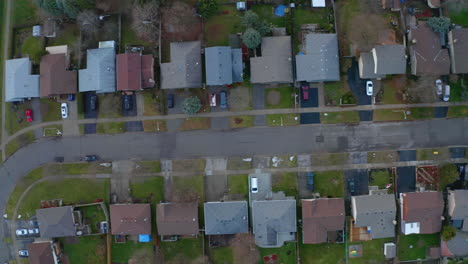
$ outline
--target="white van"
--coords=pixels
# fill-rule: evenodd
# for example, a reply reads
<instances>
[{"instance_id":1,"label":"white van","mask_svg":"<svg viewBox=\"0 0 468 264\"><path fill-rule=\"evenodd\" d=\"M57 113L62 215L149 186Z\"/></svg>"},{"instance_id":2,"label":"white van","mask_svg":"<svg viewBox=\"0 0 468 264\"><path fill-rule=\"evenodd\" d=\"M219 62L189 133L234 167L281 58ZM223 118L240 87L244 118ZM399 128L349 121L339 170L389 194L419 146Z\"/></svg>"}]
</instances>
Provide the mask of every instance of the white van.
<instances>
[{"instance_id":1,"label":"white van","mask_svg":"<svg viewBox=\"0 0 468 264\"><path fill-rule=\"evenodd\" d=\"M444 93L443 97L443 101L447 102L448 100L449 102L450 96L450 87L449 85L445 85Z\"/></svg>"},{"instance_id":2,"label":"white van","mask_svg":"<svg viewBox=\"0 0 468 264\"><path fill-rule=\"evenodd\" d=\"M253 193L258 193L258 178L256 177L252 177L251 180L250 185L252 194Z\"/></svg>"}]
</instances>

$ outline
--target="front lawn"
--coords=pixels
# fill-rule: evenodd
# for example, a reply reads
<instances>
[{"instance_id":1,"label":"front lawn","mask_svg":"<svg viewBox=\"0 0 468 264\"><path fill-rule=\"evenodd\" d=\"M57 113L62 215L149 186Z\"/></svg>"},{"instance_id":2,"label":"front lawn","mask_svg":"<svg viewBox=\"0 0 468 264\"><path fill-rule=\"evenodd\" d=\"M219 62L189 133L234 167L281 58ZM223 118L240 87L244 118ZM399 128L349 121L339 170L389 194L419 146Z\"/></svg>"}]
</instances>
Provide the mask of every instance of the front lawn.
<instances>
[{"instance_id":1,"label":"front lawn","mask_svg":"<svg viewBox=\"0 0 468 264\"><path fill-rule=\"evenodd\" d=\"M164 198L164 177L140 177L138 178L133 178L130 183L131 195L135 203L151 203L152 212L155 208L157 203L160 203Z\"/></svg>"},{"instance_id":2,"label":"front lawn","mask_svg":"<svg viewBox=\"0 0 468 264\"><path fill-rule=\"evenodd\" d=\"M132 241L128 241L125 243L117 243L113 242L111 250L112 252L112 263L128 263L130 259L137 261L134 263L151 263L154 257L154 251L153 249L154 243L150 242L146 243L140 243Z\"/></svg>"},{"instance_id":3,"label":"front lawn","mask_svg":"<svg viewBox=\"0 0 468 264\"><path fill-rule=\"evenodd\" d=\"M329 124L348 123L357 123L360 121L359 114L357 111L344 111L342 112L333 112L321 113L320 119L322 124Z\"/></svg>"},{"instance_id":4,"label":"front lawn","mask_svg":"<svg viewBox=\"0 0 468 264\"><path fill-rule=\"evenodd\" d=\"M164 255L164 261L172 261L175 263L189 263L194 262L203 256L204 252L203 251L203 243L202 236L198 238L182 238L177 241L173 242L161 242L161 250Z\"/></svg>"},{"instance_id":5,"label":"front lawn","mask_svg":"<svg viewBox=\"0 0 468 264\"><path fill-rule=\"evenodd\" d=\"M385 257L383 253L384 243L392 242L394 240L391 238L386 238L382 239L372 239L372 240L355 243L350 243L350 245L363 245L363 256L355 258L350 258L349 261L350 264L368 264L381 263L385 263Z\"/></svg>"},{"instance_id":6,"label":"front lawn","mask_svg":"<svg viewBox=\"0 0 468 264\"><path fill-rule=\"evenodd\" d=\"M118 93L109 93L107 94L102 94L98 95L98 101L99 105L98 118L113 118L122 117L122 108L121 95Z\"/></svg>"},{"instance_id":7,"label":"front lawn","mask_svg":"<svg viewBox=\"0 0 468 264\"><path fill-rule=\"evenodd\" d=\"M161 111L162 99L163 98L161 94L155 89L148 89L140 92L143 97L144 105L144 111L143 115L148 116L161 115Z\"/></svg>"},{"instance_id":8,"label":"front lawn","mask_svg":"<svg viewBox=\"0 0 468 264\"><path fill-rule=\"evenodd\" d=\"M64 247L64 253L69 257L70 263L82 263L105 264L107 258L106 247L106 236L85 236L83 237L77 237L78 243L67 243L67 239L64 238L60 239Z\"/></svg>"},{"instance_id":9,"label":"front lawn","mask_svg":"<svg viewBox=\"0 0 468 264\"><path fill-rule=\"evenodd\" d=\"M161 172L161 168L160 161L140 161L138 162L137 163L137 167L136 172L141 173L157 173Z\"/></svg>"},{"instance_id":10,"label":"front lawn","mask_svg":"<svg viewBox=\"0 0 468 264\"><path fill-rule=\"evenodd\" d=\"M41 99L40 100L40 105L42 120L43 122L56 121L61 120L61 104L56 101L52 99L49 99L43 98Z\"/></svg>"},{"instance_id":11,"label":"front lawn","mask_svg":"<svg viewBox=\"0 0 468 264\"><path fill-rule=\"evenodd\" d=\"M350 92L350 91L345 82L343 81L339 81L341 82L328 82L324 84L325 101L326 105L340 105L341 98L346 94Z\"/></svg>"},{"instance_id":12,"label":"front lawn","mask_svg":"<svg viewBox=\"0 0 468 264\"><path fill-rule=\"evenodd\" d=\"M5 110L6 108L5 119L6 124L5 124L8 135L12 135L16 132L20 130L29 126L31 124L26 121L25 110L27 109L31 109L32 107L30 101L25 101L27 102L16 104L10 103L6 103Z\"/></svg>"},{"instance_id":13,"label":"front lawn","mask_svg":"<svg viewBox=\"0 0 468 264\"><path fill-rule=\"evenodd\" d=\"M417 108L401 109L378 109L374 110L373 115L373 121L392 121L415 120L419 120L430 119L434 117L434 108L430 107L415 107Z\"/></svg>"},{"instance_id":14,"label":"front lawn","mask_svg":"<svg viewBox=\"0 0 468 264\"><path fill-rule=\"evenodd\" d=\"M293 172L281 172L273 175L272 180L272 191L274 192L278 192L283 191L286 195L287 196L292 196L297 197L298 189L297 177L297 173Z\"/></svg>"},{"instance_id":15,"label":"front lawn","mask_svg":"<svg viewBox=\"0 0 468 264\"><path fill-rule=\"evenodd\" d=\"M387 184L393 183L392 182L392 176L391 172L387 169L377 169L375 170L371 170L370 174L369 183L370 186L378 186L380 190L381 189L385 189Z\"/></svg>"},{"instance_id":16,"label":"front lawn","mask_svg":"<svg viewBox=\"0 0 468 264\"><path fill-rule=\"evenodd\" d=\"M10 195L7 202L5 210L5 214L6 214L9 220L12 215L15 207L15 206L23 192L32 184L36 181L41 179L45 175L43 170L43 166L35 169L28 173L28 174L18 181Z\"/></svg>"},{"instance_id":17,"label":"front lawn","mask_svg":"<svg viewBox=\"0 0 468 264\"><path fill-rule=\"evenodd\" d=\"M344 263L345 259L345 244L334 244L330 243L314 244L304 244L300 243L300 247L299 251L300 253L301 263L308 264L340 264Z\"/></svg>"},{"instance_id":18,"label":"front lawn","mask_svg":"<svg viewBox=\"0 0 468 264\"><path fill-rule=\"evenodd\" d=\"M385 163L394 162L398 161L398 153L395 151L377 151L373 152L368 152L368 157L367 159L368 163Z\"/></svg>"},{"instance_id":19,"label":"front lawn","mask_svg":"<svg viewBox=\"0 0 468 264\"><path fill-rule=\"evenodd\" d=\"M324 153L320 154L311 154L312 164L317 164L322 166L326 166L339 165L347 164L349 159L348 154L349 153Z\"/></svg>"},{"instance_id":20,"label":"front lawn","mask_svg":"<svg viewBox=\"0 0 468 264\"><path fill-rule=\"evenodd\" d=\"M250 158L234 157L230 157L232 158L228 158L227 169L230 170L247 170L252 168L252 159Z\"/></svg>"},{"instance_id":21,"label":"front lawn","mask_svg":"<svg viewBox=\"0 0 468 264\"><path fill-rule=\"evenodd\" d=\"M435 234L431 234L425 235L420 234L404 235L400 235L399 242L397 245L398 249L397 255L401 261L423 259L425 259L426 255L427 249L433 246L440 246L440 234L439 233Z\"/></svg>"},{"instance_id":22,"label":"front lawn","mask_svg":"<svg viewBox=\"0 0 468 264\"><path fill-rule=\"evenodd\" d=\"M278 248L263 248L257 247L260 253L260 256L259 263L263 263L263 257L269 255L276 254L278 258L278 263L287 264L293 264L297 263L297 259L296 244L295 242L285 242L285 243L282 247Z\"/></svg>"},{"instance_id":23,"label":"front lawn","mask_svg":"<svg viewBox=\"0 0 468 264\"><path fill-rule=\"evenodd\" d=\"M220 5L217 14L207 19L204 25L205 34L204 34L207 47L218 46L229 46L229 34L235 34L243 31L241 23L241 13L237 10L235 5Z\"/></svg>"},{"instance_id":24,"label":"front lawn","mask_svg":"<svg viewBox=\"0 0 468 264\"><path fill-rule=\"evenodd\" d=\"M266 115L266 119L268 127L269 126L295 126L300 124L300 116L297 114L268 114L270 115Z\"/></svg>"},{"instance_id":25,"label":"front lawn","mask_svg":"<svg viewBox=\"0 0 468 264\"><path fill-rule=\"evenodd\" d=\"M175 171L203 171L205 170L206 160L204 159L186 159L184 160L173 160L172 163L172 170Z\"/></svg>"},{"instance_id":26,"label":"front lawn","mask_svg":"<svg viewBox=\"0 0 468 264\"><path fill-rule=\"evenodd\" d=\"M241 194L248 198L248 175L246 174L243 174L239 175L228 175L228 190L230 194Z\"/></svg>"},{"instance_id":27,"label":"front lawn","mask_svg":"<svg viewBox=\"0 0 468 264\"><path fill-rule=\"evenodd\" d=\"M143 120L143 126L144 132L162 132L167 130L166 123L166 121L164 120Z\"/></svg>"},{"instance_id":28,"label":"front lawn","mask_svg":"<svg viewBox=\"0 0 468 264\"><path fill-rule=\"evenodd\" d=\"M447 118L461 118L468 117L468 106L452 106L448 108Z\"/></svg>"},{"instance_id":29,"label":"front lawn","mask_svg":"<svg viewBox=\"0 0 468 264\"><path fill-rule=\"evenodd\" d=\"M294 92L292 87L286 86L282 86L284 87L276 88L269 88L265 89L265 105L267 109L275 109L290 108L294 106Z\"/></svg>"},{"instance_id":30,"label":"front lawn","mask_svg":"<svg viewBox=\"0 0 468 264\"><path fill-rule=\"evenodd\" d=\"M211 122L210 118L204 117L193 117L184 119L182 124L179 128L179 130L185 131L192 130L199 130L210 129L211 125Z\"/></svg>"},{"instance_id":31,"label":"front lawn","mask_svg":"<svg viewBox=\"0 0 468 264\"><path fill-rule=\"evenodd\" d=\"M106 123L97 123L96 128L96 132L100 134L107 134L124 133L125 131L125 122L108 122Z\"/></svg>"},{"instance_id":32,"label":"front lawn","mask_svg":"<svg viewBox=\"0 0 468 264\"><path fill-rule=\"evenodd\" d=\"M290 168L297 167L297 157L293 155L280 155L276 156L273 156L270 163L272 168Z\"/></svg>"},{"instance_id":33,"label":"front lawn","mask_svg":"<svg viewBox=\"0 0 468 264\"><path fill-rule=\"evenodd\" d=\"M438 148L436 149L417 149L417 160L445 160L449 158L449 149L447 148Z\"/></svg>"},{"instance_id":34,"label":"front lawn","mask_svg":"<svg viewBox=\"0 0 468 264\"><path fill-rule=\"evenodd\" d=\"M322 172L315 172L314 182L315 184L315 192L320 193L320 196L324 198L327 197L344 197L344 177L342 171L326 171Z\"/></svg>"},{"instance_id":35,"label":"front lawn","mask_svg":"<svg viewBox=\"0 0 468 264\"><path fill-rule=\"evenodd\" d=\"M244 115L240 116L230 117L230 127L233 128L241 128L250 127L254 126L254 116L250 115Z\"/></svg>"},{"instance_id":36,"label":"front lawn","mask_svg":"<svg viewBox=\"0 0 468 264\"><path fill-rule=\"evenodd\" d=\"M52 126L47 126L43 128L43 136L48 137L57 136L61 136L63 130L62 125L50 125Z\"/></svg>"}]
</instances>

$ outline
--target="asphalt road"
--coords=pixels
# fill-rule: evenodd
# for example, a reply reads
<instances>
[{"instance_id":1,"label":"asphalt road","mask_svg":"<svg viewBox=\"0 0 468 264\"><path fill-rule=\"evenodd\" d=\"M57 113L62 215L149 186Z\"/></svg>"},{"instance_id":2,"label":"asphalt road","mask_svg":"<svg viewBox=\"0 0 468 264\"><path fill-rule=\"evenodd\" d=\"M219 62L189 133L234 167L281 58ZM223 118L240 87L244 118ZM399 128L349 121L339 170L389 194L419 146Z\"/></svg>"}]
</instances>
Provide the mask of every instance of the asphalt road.
<instances>
[{"instance_id":1,"label":"asphalt road","mask_svg":"<svg viewBox=\"0 0 468 264\"><path fill-rule=\"evenodd\" d=\"M31 170L44 164L53 161L54 157L61 156L65 157L65 162L77 161L81 157L88 154L98 154L102 159L109 160L142 159L148 160L155 159L174 159L213 156L220 156L224 157L233 156L295 154L321 152L350 152L392 149L409 149L468 145L468 137L464 131L468 131L468 119L440 119L434 120L399 123L363 123L355 126L339 125L306 125L294 127L258 127L225 131L205 130L201 131L152 133L131 133L112 135L92 135L41 140L21 149L8 159L0 168L0 212L4 212L4 207L9 195L17 181ZM0 239L0 262L8 256L2 239ZM0 238L3 237L4 220L0 220Z\"/></svg>"}]
</instances>

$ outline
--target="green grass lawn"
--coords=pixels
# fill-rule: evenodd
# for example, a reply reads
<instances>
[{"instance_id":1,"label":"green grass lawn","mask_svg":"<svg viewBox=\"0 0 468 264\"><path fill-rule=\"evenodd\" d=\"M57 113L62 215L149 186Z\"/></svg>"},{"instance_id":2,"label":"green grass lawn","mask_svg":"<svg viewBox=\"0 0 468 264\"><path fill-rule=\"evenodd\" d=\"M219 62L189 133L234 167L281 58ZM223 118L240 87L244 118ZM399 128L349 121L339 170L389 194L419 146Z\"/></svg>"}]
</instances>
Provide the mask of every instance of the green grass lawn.
<instances>
[{"instance_id":1,"label":"green grass lawn","mask_svg":"<svg viewBox=\"0 0 468 264\"><path fill-rule=\"evenodd\" d=\"M35 210L39 208L41 200L62 199L64 204L82 204L94 202L97 199L103 199L107 201L109 200L109 193L110 189L109 180L75 179L64 179L62 180L46 181L39 183L35 186L26 194L19 207L18 214L22 215L26 218L35 214Z\"/></svg>"},{"instance_id":2,"label":"green grass lawn","mask_svg":"<svg viewBox=\"0 0 468 264\"><path fill-rule=\"evenodd\" d=\"M468 9L461 10L461 11L457 13L452 12L450 15L451 22L457 24L458 24L465 28L468 27Z\"/></svg>"},{"instance_id":3,"label":"green grass lawn","mask_svg":"<svg viewBox=\"0 0 468 264\"><path fill-rule=\"evenodd\" d=\"M340 104L340 100L342 96L349 92L349 89L347 89L345 83L340 81L341 82L328 82L324 84L324 86L325 100L327 105L338 105Z\"/></svg>"},{"instance_id":4,"label":"green grass lawn","mask_svg":"<svg viewBox=\"0 0 468 264\"><path fill-rule=\"evenodd\" d=\"M396 87L392 79L386 79L382 81L383 95L382 99L382 103L385 104L401 104L405 103L402 99L401 91L398 90L398 87Z\"/></svg>"},{"instance_id":5,"label":"green grass lawn","mask_svg":"<svg viewBox=\"0 0 468 264\"><path fill-rule=\"evenodd\" d=\"M235 5L220 5L217 14L207 19L204 25L205 34L204 34L207 47L218 46L229 46L229 34L235 34L243 31L243 28L241 24L241 13L236 9ZM223 12L228 12L227 14L223 14Z\"/></svg>"},{"instance_id":6,"label":"green grass lawn","mask_svg":"<svg viewBox=\"0 0 468 264\"><path fill-rule=\"evenodd\" d=\"M263 257L269 255L273 254L277 254L279 263L288 264L292 264L297 263L296 243L292 242L286 242L282 247L278 248L263 248L257 247L260 253L260 258L258 263L263 263Z\"/></svg>"},{"instance_id":7,"label":"green grass lawn","mask_svg":"<svg viewBox=\"0 0 468 264\"><path fill-rule=\"evenodd\" d=\"M348 153L324 153L320 154L311 154L312 164L319 164L324 166L337 165L347 164L349 160Z\"/></svg>"},{"instance_id":8,"label":"green grass lawn","mask_svg":"<svg viewBox=\"0 0 468 264\"><path fill-rule=\"evenodd\" d=\"M458 102L463 101L461 97L462 92L465 88L466 90L466 83L462 83L463 80L461 79L455 83L451 82L449 83L450 87L450 99L448 99L452 102Z\"/></svg>"},{"instance_id":9,"label":"green grass lawn","mask_svg":"<svg viewBox=\"0 0 468 264\"><path fill-rule=\"evenodd\" d=\"M31 36L24 40L24 41L21 48L21 52L23 56L29 56L34 63L39 64L42 56L46 54L46 52L44 48L44 43L42 39Z\"/></svg>"},{"instance_id":10,"label":"green grass lawn","mask_svg":"<svg viewBox=\"0 0 468 264\"><path fill-rule=\"evenodd\" d=\"M38 8L33 2L33 0L17 0L13 1L14 14L12 23L15 25L19 25L23 24L34 23L38 21L39 20L38 15Z\"/></svg>"},{"instance_id":11,"label":"green grass lawn","mask_svg":"<svg viewBox=\"0 0 468 264\"><path fill-rule=\"evenodd\" d=\"M87 263L100 264L105 264L107 259L106 250L106 236L86 236L84 237L78 237L78 243L73 244L69 243L66 243L66 239L60 239L60 240L64 246L64 252L69 258L71 264Z\"/></svg>"},{"instance_id":12,"label":"green grass lawn","mask_svg":"<svg viewBox=\"0 0 468 264\"><path fill-rule=\"evenodd\" d=\"M78 209L82 212L83 216L85 222L90 226L92 233L100 233L100 222L105 221L106 221L106 218L104 212L101 207L100 205L92 205L88 206L78 207Z\"/></svg>"},{"instance_id":13,"label":"green grass lawn","mask_svg":"<svg viewBox=\"0 0 468 264\"><path fill-rule=\"evenodd\" d=\"M360 120L359 116L359 112L355 111L345 111L341 112L333 112L321 113L320 117L321 123L326 124L350 123L358 123Z\"/></svg>"},{"instance_id":14,"label":"green grass lawn","mask_svg":"<svg viewBox=\"0 0 468 264\"><path fill-rule=\"evenodd\" d=\"M179 130L185 131L194 130L201 130L210 129L211 125L211 119L207 117L191 117L189 118L184 119L182 124L179 128Z\"/></svg>"},{"instance_id":15,"label":"green grass lawn","mask_svg":"<svg viewBox=\"0 0 468 264\"><path fill-rule=\"evenodd\" d=\"M232 158L228 158L227 169L230 170L244 170L251 169L252 167L252 159L239 157L230 157Z\"/></svg>"},{"instance_id":16,"label":"green grass lawn","mask_svg":"<svg viewBox=\"0 0 468 264\"><path fill-rule=\"evenodd\" d=\"M247 174L243 174L241 175L228 175L228 189L230 194L243 194L247 199L248 197L248 176Z\"/></svg>"},{"instance_id":17,"label":"green grass lawn","mask_svg":"<svg viewBox=\"0 0 468 264\"><path fill-rule=\"evenodd\" d=\"M376 239L355 243L350 243L350 245L363 245L363 253L362 257L356 258L350 258L349 261L350 264L364 264L385 263L385 257L383 253L383 247L384 243L391 242L394 240L391 238L385 238L383 239Z\"/></svg>"},{"instance_id":18,"label":"green grass lawn","mask_svg":"<svg viewBox=\"0 0 468 264\"><path fill-rule=\"evenodd\" d=\"M107 134L124 133L125 131L125 122L108 122L106 123L97 123L96 128L96 132L100 134Z\"/></svg>"},{"instance_id":19,"label":"green grass lawn","mask_svg":"<svg viewBox=\"0 0 468 264\"><path fill-rule=\"evenodd\" d=\"M46 137L57 136L61 136L63 131L62 125L50 125L52 126L47 126L43 128L43 135Z\"/></svg>"},{"instance_id":20,"label":"green grass lawn","mask_svg":"<svg viewBox=\"0 0 468 264\"><path fill-rule=\"evenodd\" d=\"M155 207L156 209L156 204L161 202L164 198L164 177L141 177L139 178L133 178L130 185L131 193L132 199L133 197L134 202L145 203L150 203L151 207L152 215L156 214ZM153 228L154 232L156 230Z\"/></svg>"},{"instance_id":21,"label":"green grass lawn","mask_svg":"<svg viewBox=\"0 0 468 264\"><path fill-rule=\"evenodd\" d=\"M234 264L233 251L234 250L230 247L221 247L217 248L210 248L210 257L211 263L216 264Z\"/></svg>"},{"instance_id":22,"label":"green grass lawn","mask_svg":"<svg viewBox=\"0 0 468 264\"><path fill-rule=\"evenodd\" d=\"M468 106L452 106L450 107L449 107L447 115L448 118L461 118L468 117Z\"/></svg>"},{"instance_id":23,"label":"green grass lawn","mask_svg":"<svg viewBox=\"0 0 468 264\"><path fill-rule=\"evenodd\" d=\"M98 101L99 105L98 118L113 118L122 117L122 108L121 97L119 93L109 93L107 94L102 94L98 95Z\"/></svg>"},{"instance_id":24,"label":"green grass lawn","mask_svg":"<svg viewBox=\"0 0 468 264\"><path fill-rule=\"evenodd\" d=\"M172 163L172 170L175 171L203 171L205 170L206 160L204 159L186 159L184 160L173 160Z\"/></svg>"},{"instance_id":25,"label":"green grass lawn","mask_svg":"<svg viewBox=\"0 0 468 264\"><path fill-rule=\"evenodd\" d=\"M50 38L49 41L48 46L50 46L69 45L69 49L73 45L74 45L78 44L79 40L80 32L79 26L76 24L66 24L64 30L55 38Z\"/></svg>"},{"instance_id":26,"label":"green grass lawn","mask_svg":"<svg viewBox=\"0 0 468 264\"><path fill-rule=\"evenodd\" d=\"M295 172L281 172L273 175L272 182L272 191L275 192L283 191L286 195L287 196L292 196L297 197L298 189L297 177L297 173Z\"/></svg>"},{"instance_id":27,"label":"green grass lawn","mask_svg":"<svg viewBox=\"0 0 468 264\"><path fill-rule=\"evenodd\" d=\"M297 157L293 155L279 155L271 158L271 167L278 168L290 168L297 167Z\"/></svg>"},{"instance_id":28,"label":"green grass lawn","mask_svg":"<svg viewBox=\"0 0 468 264\"><path fill-rule=\"evenodd\" d=\"M140 161L136 163L138 167L136 170L137 172L146 173L157 173L161 172L161 166L160 161Z\"/></svg>"},{"instance_id":29,"label":"green grass lawn","mask_svg":"<svg viewBox=\"0 0 468 264\"><path fill-rule=\"evenodd\" d=\"M274 109L289 108L293 107L294 103L294 96L293 87L284 86L283 87L277 88L269 88L265 89L265 96L266 100L265 105L267 109ZM278 101L276 101L277 97L279 97Z\"/></svg>"},{"instance_id":30,"label":"green grass lawn","mask_svg":"<svg viewBox=\"0 0 468 264\"><path fill-rule=\"evenodd\" d=\"M377 151L373 152L368 152L368 157L367 159L368 163L383 163L394 162L398 161L398 153L395 151Z\"/></svg>"},{"instance_id":31,"label":"green grass lawn","mask_svg":"<svg viewBox=\"0 0 468 264\"><path fill-rule=\"evenodd\" d=\"M415 107L417 108L401 109L380 109L374 110L373 117L373 121L400 121L405 120L405 115L402 111L406 111L406 120L420 120L429 119L433 118L434 114L434 108L430 107Z\"/></svg>"},{"instance_id":32,"label":"green grass lawn","mask_svg":"<svg viewBox=\"0 0 468 264\"><path fill-rule=\"evenodd\" d=\"M397 253L401 261L423 259L425 259L427 249L432 246L440 246L440 235L438 232L437 234L421 235L422 234L404 235L400 235L399 243L397 245L398 250ZM410 248L411 245L414 248Z\"/></svg>"},{"instance_id":33,"label":"green grass lawn","mask_svg":"<svg viewBox=\"0 0 468 264\"><path fill-rule=\"evenodd\" d=\"M436 149L417 149L417 160L445 160L449 158L449 149L447 148L438 148Z\"/></svg>"},{"instance_id":34,"label":"green grass lawn","mask_svg":"<svg viewBox=\"0 0 468 264\"><path fill-rule=\"evenodd\" d=\"M23 147L31 143L35 140L34 132L30 131L20 135L8 143L5 148L6 156L8 157L12 155L18 150Z\"/></svg>"},{"instance_id":35,"label":"green grass lawn","mask_svg":"<svg viewBox=\"0 0 468 264\"><path fill-rule=\"evenodd\" d=\"M374 186L378 186L380 190L381 189L385 189L386 185L390 183L392 183L392 176L390 171L386 169L380 169L378 170L371 170L370 175L369 185Z\"/></svg>"},{"instance_id":36,"label":"green grass lawn","mask_svg":"<svg viewBox=\"0 0 468 264\"><path fill-rule=\"evenodd\" d=\"M240 116L230 117L230 124L231 128L241 128L250 127L254 126L254 116L250 115L244 115Z\"/></svg>"},{"instance_id":37,"label":"green grass lawn","mask_svg":"<svg viewBox=\"0 0 468 264\"><path fill-rule=\"evenodd\" d=\"M61 104L55 100L51 99L42 98L41 100L40 98L40 105L42 120L43 122L56 121L61 120Z\"/></svg>"},{"instance_id":38,"label":"green grass lawn","mask_svg":"<svg viewBox=\"0 0 468 264\"><path fill-rule=\"evenodd\" d=\"M340 264L344 263L345 257L345 245L343 244L321 243L323 244L304 244L300 243L299 250L301 259L301 263L308 264Z\"/></svg>"},{"instance_id":39,"label":"green grass lawn","mask_svg":"<svg viewBox=\"0 0 468 264\"><path fill-rule=\"evenodd\" d=\"M255 4L257 5L252 5L251 10L255 12L260 18L265 20L265 21L270 23L274 25L274 27L285 27L285 17L279 17L274 14L274 10L275 6L273 5L267 5Z\"/></svg>"},{"instance_id":40,"label":"green grass lawn","mask_svg":"<svg viewBox=\"0 0 468 264\"><path fill-rule=\"evenodd\" d=\"M111 250L112 250L112 263L126 263L134 256L138 259L145 259L152 260L154 257L154 252L153 248L154 244L150 242L148 243L140 243L132 241L128 241L125 243L117 243L113 242ZM145 261L141 261L144 263L149 263Z\"/></svg>"},{"instance_id":41,"label":"green grass lawn","mask_svg":"<svg viewBox=\"0 0 468 264\"><path fill-rule=\"evenodd\" d=\"M9 219L10 219L12 215L17 202L24 191L32 184L36 181L44 177L45 173L44 175L43 167L40 167L35 169L28 173L28 174L18 181L8 199L5 210L5 215L6 213Z\"/></svg>"},{"instance_id":42,"label":"green grass lawn","mask_svg":"<svg viewBox=\"0 0 468 264\"><path fill-rule=\"evenodd\" d=\"M5 105L6 111L5 115L6 121L5 119L6 125L6 130L9 135L13 135L16 132L29 126L30 125L26 120L25 114L25 110L28 109L32 108L32 107L30 102L26 102L24 103L18 104L14 107L12 103L6 103L6 107Z\"/></svg>"},{"instance_id":43,"label":"green grass lawn","mask_svg":"<svg viewBox=\"0 0 468 264\"><path fill-rule=\"evenodd\" d=\"M203 251L203 243L202 236L198 238L182 238L175 242L161 242L161 250L164 255L164 261L174 261L174 263L189 263L203 256L204 252Z\"/></svg>"},{"instance_id":44,"label":"green grass lawn","mask_svg":"<svg viewBox=\"0 0 468 264\"><path fill-rule=\"evenodd\" d=\"M141 92L142 96L143 96L144 106L144 111L143 115L148 116L161 115L160 108L161 110L162 97L159 92L155 89L149 89Z\"/></svg>"},{"instance_id":45,"label":"green grass lawn","mask_svg":"<svg viewBox=\"0 0 468 264\"><path fill-rule=\"evenodd\" d=\"M300 116L297 114L269 114L271 115L266 115L267 125L270 126L295 126L300 124Z\"/></svg>"},{"instance_id":46,"label":"green grass lawn","mask_svg":"<svg viewBox=\"0 0 468 264\"><path fill-rule=\"evenodd\" d=\"M344 197L344 177L342 171L326 171L322 172L316 172L314 178L315 188L315 192L319 192L321 197Z\"/></svg>"},{"instance_id":47,"label":"green grass lawn","mask_svg":"<svg viewBox=\"0 0 468 264\"><path fill-rule=\"evenodd\" d=\"M51 164L44 167L47 174L51 176L58 175L70 175L89 174L108 173L112 173L112 168L108 167L100 166L99 163L91 163L82 162L78 163L67 163Z\"/></svg>"}]
</instances>

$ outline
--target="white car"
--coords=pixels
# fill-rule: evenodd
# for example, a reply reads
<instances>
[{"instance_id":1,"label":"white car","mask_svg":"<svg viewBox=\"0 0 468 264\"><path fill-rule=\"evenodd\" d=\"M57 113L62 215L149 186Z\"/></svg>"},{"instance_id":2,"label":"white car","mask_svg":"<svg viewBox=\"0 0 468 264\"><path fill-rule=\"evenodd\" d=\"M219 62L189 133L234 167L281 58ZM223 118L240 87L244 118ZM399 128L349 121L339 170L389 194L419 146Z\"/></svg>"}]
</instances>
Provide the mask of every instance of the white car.
<instances>
[{"instance_id":1,"label":"white car","mask_svg":"<svg viewBox=\"0 0 468 264\"><path fill-rule=\"evenodd\" d=\"M444 93L443 97L443 101L447 102L448 100L449 102L450 96L450 87L449 85L445 85Z\"/></svg>"},{"instance_id":2,"label":"white car","mask_svg":"<svg viewBox=\"0 0 468 264\"><path fill-rule=\"evenodd\" d=\"M37 228L32 228L28 229L28 234L31 235L38 235L39 233L39 229Z\"/></svg>"},{"instance_id":3,"label":"white car","mask_svg":"<svg viewBox=\"0 0 468 264\"><path fill-rule=\"evenodd\" d=\"M250 185L252 194L253 193L258 193L258 178L256 177L252 177L251 179L251 183Z\"/></svg>"},{"instance_id":4,"label":"white car","mask_svg":"<svg viewBox=\"0 0 468 264\"><path fill-rule=\"evenodd\" d=\"M436 86L436 93L438 96L442 95L442 81L439 79L438 78L435 82Z\"/></svg>"},{"instance_id":5,"label":"white car","mask_svg":"<svg viewBox=\"0 0 468 264\"><path fill-rule=\"evenodd\" d=\"M28 250L19 250L18 253L19 256L22 257L29 257L29 253Z\"/></svg>"},{"instance_id":6,"label":"white car","mask_svg":"<svg viewBox=\"0 0 468 264\"><path fill-rule=\"evenodd\" d=\"M24 236L28 235L28 230L26 229L17 229L16 231L16 235L19 236Z\"/></svg>"},{"instance_id":7,"label":"white car","mask_svg":"<svg viewBox=\"0 0 468 264\"><path fill-rule=\"evenodd\" d=\"M66 103L62 103L61 106L61 114L63 119L68 118L68 105Z\"/></svg>"},{"instance_id":8,"label":"white car","mask_svg":"<svg viewBox=\"0 0 468 264\"><path fill-rule=\"evenodd\" d=\"M372 96L373 94L373 82L369 80L369 81L366 82L366 93L368 96Z\"/></svg>"}]
</instances>

